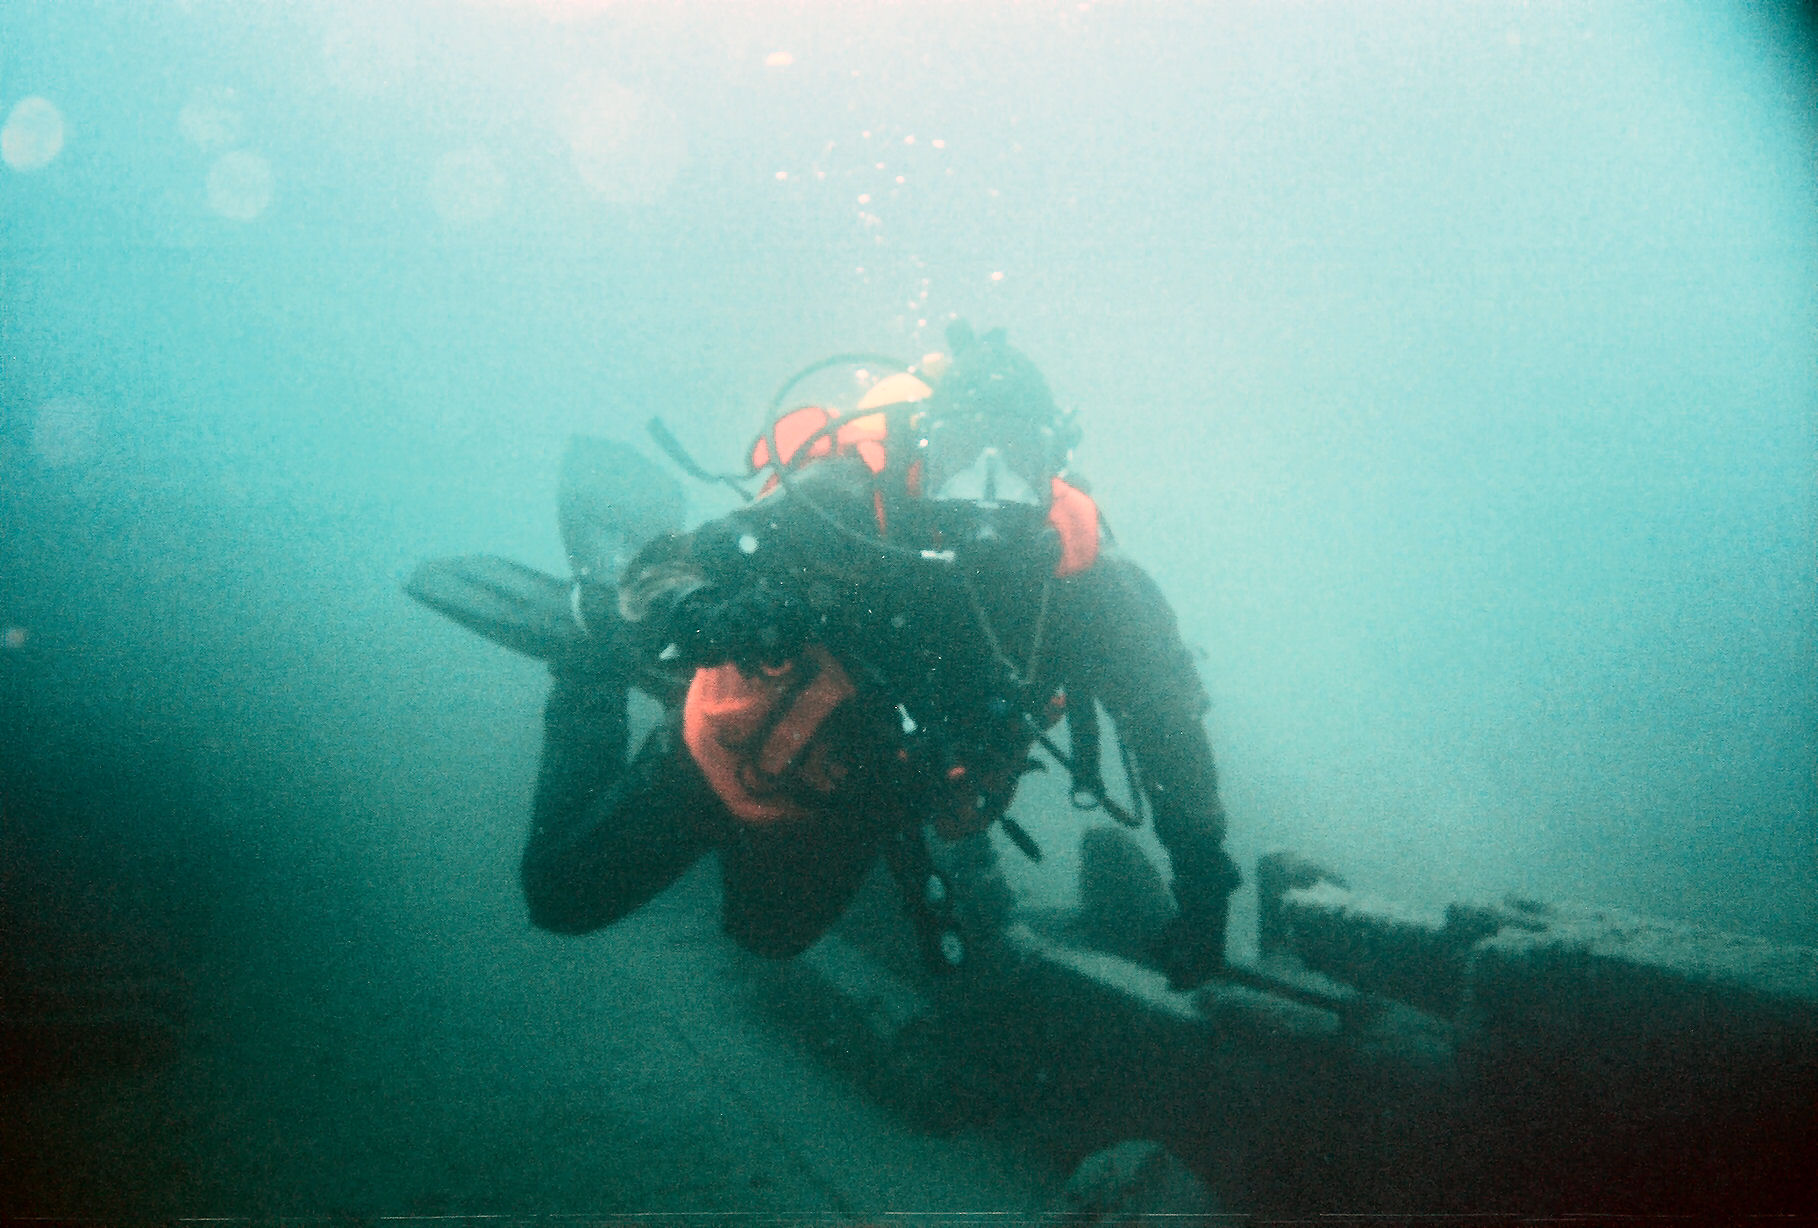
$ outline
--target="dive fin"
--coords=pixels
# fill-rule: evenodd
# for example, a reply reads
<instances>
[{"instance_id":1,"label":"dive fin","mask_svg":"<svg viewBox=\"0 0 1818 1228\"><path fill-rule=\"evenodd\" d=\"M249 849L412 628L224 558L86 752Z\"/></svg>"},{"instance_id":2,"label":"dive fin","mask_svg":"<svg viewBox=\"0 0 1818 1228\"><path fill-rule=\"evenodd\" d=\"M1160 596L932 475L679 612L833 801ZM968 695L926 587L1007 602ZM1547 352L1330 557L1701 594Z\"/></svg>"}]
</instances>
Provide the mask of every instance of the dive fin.
<instances>
[{"instance_id":1,"label":"dive fin","mask_svg":"<svg viewBox=\"0 0 1818 1228\"><path fill-rule=\"evenodd\" d=\"M575 647L585 635L571 607L572 583L497 555L474 554L433 560L419 564L404 583L405 591L415 600L499 645L535 659L550 661Z\"/></svg>"},{"instance_id":2,"label":"dive fin","mask_svg":"<svg viewBox=\"0 0 1818 1228\"><path fill-rule=\"evenodd\" d=\"M623 561L653 538L681 529L686 511L685 494L679 482L631 446L609 439L579 435L569 437L561 459L557 496L559 526L574 576L598 582L613 582Z\"/></svg>"}]
</instances>

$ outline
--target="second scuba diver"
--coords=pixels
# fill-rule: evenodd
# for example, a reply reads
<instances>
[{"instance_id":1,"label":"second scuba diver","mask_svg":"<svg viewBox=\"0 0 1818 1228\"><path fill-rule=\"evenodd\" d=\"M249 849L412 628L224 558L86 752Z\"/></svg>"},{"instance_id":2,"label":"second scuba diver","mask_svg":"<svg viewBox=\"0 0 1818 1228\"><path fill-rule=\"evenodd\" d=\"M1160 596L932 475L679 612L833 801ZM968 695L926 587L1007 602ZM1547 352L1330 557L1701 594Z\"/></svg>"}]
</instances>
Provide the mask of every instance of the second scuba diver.
<instances>
[{"instance_id":1,"label":"second scuba diver","mask_svg":"<svg viewBox=\"0 0 1818 1228\"><path fill-rule=\"evenodd\" d=\"M1130 778L1168 856L1176 914L1155 957L1175 988L1195 987L1223 968L1228 902L1241 877L1224 849L1225 821L1203 717L1208 701L1168 603L1150 578L1108 541L1093 500L1066 477L1077 432L1036 367L997 330L978 338L961 323L949 330L951 361L887 376L847 413L806 406L775 419L752 455L771 483L755 501L688 534L667 533L647 543L608 586L606 551L581 551L576 606L585 642L557 661L522 885L533 923L551 931L583 934L633 913L712 849L722 864L724 930L745 949L783 959L806 949L838 918L875 862L886 859L933 966L961 964L969 940L927 839L982 841L994 822L1025 849L1033 848L1006 811L1038 744L1069 767L1076 800L1131 817L1106 795L1098 770L1098 705L1109 711L1132 766ZM627 763L626 688L666 669L674 682L662 719ZM1064 718L1069 736L1064 752L1049 733Z\"/></svg>"}]
</instances>

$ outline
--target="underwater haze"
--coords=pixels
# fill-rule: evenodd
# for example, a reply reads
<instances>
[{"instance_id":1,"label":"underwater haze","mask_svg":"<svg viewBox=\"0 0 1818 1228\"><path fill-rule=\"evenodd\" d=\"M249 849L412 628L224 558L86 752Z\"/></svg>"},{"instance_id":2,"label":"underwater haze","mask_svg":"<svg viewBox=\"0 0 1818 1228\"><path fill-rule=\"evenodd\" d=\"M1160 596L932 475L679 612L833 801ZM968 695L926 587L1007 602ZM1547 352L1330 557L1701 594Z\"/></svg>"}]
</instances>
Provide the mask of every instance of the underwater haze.
<instances>
[{"instance_id":1,"label":"underwater haze","mask_svg":"<svg viewBox=\"0 0 1818 1228\"><path fill-rule=\"evenodd\" d=\"M0 16L0 604L11 971L156 966L200 994L201 1033L238 1055L136 1126L147 1165L108 1173L46 1159L31 1171L30 1211L635 1210L668 1202L624 1172L581 1179L552 1156L596 1137L521 1105L466 1103L435 1129L371 1135L309 1089L388 1100L549 1060L547 1094L588 1077L557 1012L542 1030L475 1024L612 985L596 961L674 961L622 934L565 942L529 934L516 886L547 673L410 605L398 582L421 559L484 550L561 572L554 477L571 433L637 442L655 413L710 467L735 467L779 382L825 354L938 350L949 320L1005 326L1085 425L1077 461L1122 545L1158 578L1200 659L1237 860L1297 848L1379 895L1422 902L1523 897L1615 907L1818 944L1818 108L1810 23L1791 5L1596 0L1573 3L639 3L632 0L8 1ZM1053 857L1015 872L1033 894L1068 894L1080 820L1034 795L1017 810ZM73 1091L40 1134L74 1155L108 1136ZM544 1141L534 1158L454 1141L457 1119ZM426 1017L463 1020L452 1048L426 1055L411 1040ZM282 1028L318 1030L308 1065L280 1062ZM356 1050L405 1056L409 1073L350 1072ZM693 486L697 518L731 506L727 491Z\"/></svg>"}]
</instances>

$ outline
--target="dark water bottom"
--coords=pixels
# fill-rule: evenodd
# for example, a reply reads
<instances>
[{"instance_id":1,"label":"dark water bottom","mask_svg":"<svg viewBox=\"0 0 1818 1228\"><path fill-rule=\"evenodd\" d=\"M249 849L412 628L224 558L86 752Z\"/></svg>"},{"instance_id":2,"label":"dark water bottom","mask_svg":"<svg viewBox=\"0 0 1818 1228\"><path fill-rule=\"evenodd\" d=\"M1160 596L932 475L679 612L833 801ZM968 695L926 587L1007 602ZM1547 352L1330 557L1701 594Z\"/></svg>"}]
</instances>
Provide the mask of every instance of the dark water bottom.
<instances>
[{"instance_id":1,"label":"dark water bottom","mask_svg":"<svg viewBox=\"0 0 1818 1228\"><path fill-rule=\"evenodd\" d=\"M711 879L699 873L637 918L600 936L562 940L535 933L514 918L473 913L463 928L371 912L335 931L295 931L199 973L179 1053L147 1067L33 1079L0 1090L0 1150L7 1158L5 1214L136 1221L179 1216L294 1217L621 1215L856 1221L889 1213L1036 1212L1063 1180L1051 1161L996 1137L931 1138L914 1132L748 1010L749 965L715 933Z\"/></svg>"}]
</instances>

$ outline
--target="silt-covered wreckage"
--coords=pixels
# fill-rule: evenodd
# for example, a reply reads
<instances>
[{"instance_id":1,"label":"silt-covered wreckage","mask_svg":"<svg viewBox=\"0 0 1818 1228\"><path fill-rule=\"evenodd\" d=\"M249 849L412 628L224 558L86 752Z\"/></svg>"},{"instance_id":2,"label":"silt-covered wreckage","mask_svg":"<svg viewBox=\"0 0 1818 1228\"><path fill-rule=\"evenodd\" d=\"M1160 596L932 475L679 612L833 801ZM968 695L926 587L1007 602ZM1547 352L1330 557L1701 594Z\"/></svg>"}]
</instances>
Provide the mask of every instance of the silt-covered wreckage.
<instances>
[{"instance_id":1,"label":"silt-covered wreckage","mask_svg":"<svg viewBox=\"0 0 1818 1228\"><path fill-rule=\"evenodd\" d=\"M994 942L978 944L972 968L944 982L923 974L882 889L815 949L771 973L771 1003L873 1092L936 1129L1013 1121L1080 1166L1072 1206L1081 1216L1208 1209L1239 1213L1776 1213L1811 1209L1810 1174L1818 1169L1818 950L1635 915L1514 900L1488 904L1408 905L1353 890L1337 874L1287 852L1265 856L1256 868L1260 958L1190 993L1175 992L1141 957L1168 908L1162 881L1128 833L1106 825L1085 833L1078 908L1009 911Z\"/></svg>"}]
</instances>

